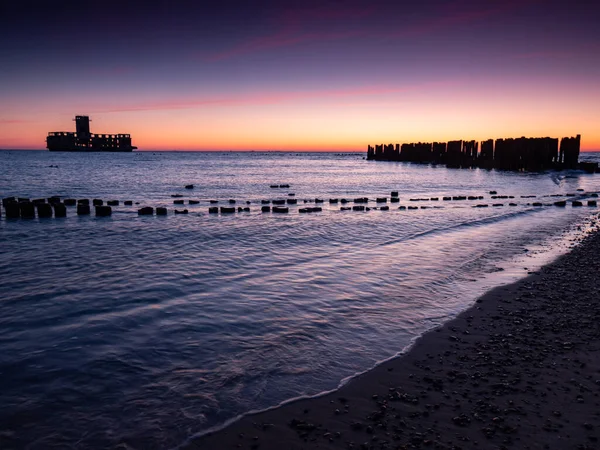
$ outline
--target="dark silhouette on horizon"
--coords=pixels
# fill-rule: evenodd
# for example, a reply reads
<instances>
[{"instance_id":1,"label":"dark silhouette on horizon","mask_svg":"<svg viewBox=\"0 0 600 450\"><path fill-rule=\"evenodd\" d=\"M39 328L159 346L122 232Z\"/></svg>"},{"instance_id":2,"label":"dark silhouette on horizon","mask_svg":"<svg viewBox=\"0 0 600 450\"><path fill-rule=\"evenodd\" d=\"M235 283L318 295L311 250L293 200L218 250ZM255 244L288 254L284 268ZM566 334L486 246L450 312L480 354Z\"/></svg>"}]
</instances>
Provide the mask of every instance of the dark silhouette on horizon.
<instances>
[{"instance_id":1,"label":"dark silhouette on horizon","mask_svg":"<svg viewBox=\"0 0 600 450\"><path fill-rule=\"evenodd\" d=\"M467 141L460 140L456 141L427 143L383 144L368 147L367 160L408 162L430 164L443 164L451 168L471 168L478 167L483 168L516 171L540 171L552 169L581 169L590 172L598 171L598 163L579 163L580 145L581 135L574 137L565 137L560 140L556 138L528 138L524 137L481 141L481 151L479 151L479 142L473 140Z\"/></svg>"},{"instance_id":2,"label":"dark silhouette on horizon","mask_svg":"<svg viewBox=\"0 0 600 450\"><path fill-rule=\"evenodd\" d=\"M76 132L49 132L46 139L48 151L93 152L130 152L138 147L131 145L131 136L128 134L94 134L90 132L89 116L75 116L76 128Z\"/></svg>"}]
</instances>

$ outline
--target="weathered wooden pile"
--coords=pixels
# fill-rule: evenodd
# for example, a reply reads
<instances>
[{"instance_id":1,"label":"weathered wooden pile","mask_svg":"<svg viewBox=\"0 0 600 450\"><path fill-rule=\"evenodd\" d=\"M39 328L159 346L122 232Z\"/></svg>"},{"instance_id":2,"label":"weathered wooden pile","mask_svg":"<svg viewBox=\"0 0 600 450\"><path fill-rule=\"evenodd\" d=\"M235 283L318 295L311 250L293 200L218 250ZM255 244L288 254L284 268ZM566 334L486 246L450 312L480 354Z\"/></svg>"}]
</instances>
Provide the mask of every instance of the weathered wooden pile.
<instances>
[{"instance_id":1,"label":"weathered wooden pile","mask_svg":"<svg viewBox=\"0 0 600 450\"><path fill-rule=\"evenodd\" d=\"M445 142L390 144L378 144L373 147L368 145L367 160L394 161L433 164L444 164L448 167L457 168L468 168L479 167L489 169L493 169L517 171L539 171L553 169L581 169L590 172L598 172L598 163L579 163L580 145L581 138L578 134L576 137L565 137L561 139L546 137L540 138L529 138L525 137L494 140L490 139L480 142L473 140L461 140Z\"/></svg>"}]
</instances>

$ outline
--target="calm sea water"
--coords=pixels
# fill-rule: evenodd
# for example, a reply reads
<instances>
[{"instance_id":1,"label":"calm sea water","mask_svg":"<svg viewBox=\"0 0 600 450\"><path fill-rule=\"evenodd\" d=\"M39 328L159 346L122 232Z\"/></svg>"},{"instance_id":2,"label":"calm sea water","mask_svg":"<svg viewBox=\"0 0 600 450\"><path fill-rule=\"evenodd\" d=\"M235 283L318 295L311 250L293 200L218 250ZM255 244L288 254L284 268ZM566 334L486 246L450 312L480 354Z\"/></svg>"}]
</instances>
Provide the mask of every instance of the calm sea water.
<instances>
[{"instance_id":1,"label":"calm sea water","mask_svg":"<svg viewBox=\"0 0 600 450\"><path fill-rule=\"evenodd\" d=\"M172 193L200 201L199 205L186 206L190 215L138 217L136 207L116 207L111 218L79 217L69 208L67 219L0 220L0 448L21 448L171 448L187 438L245 412L278 404L287 399L333 389L344 379L398 353L416 337L470 305L485 290L523 275L567 247L564 232L579 227L596 208L532 207L530 201L554 202L546 195L575 193L583 197L600 190L600 176L574 172L522 174L365 161L359 154L209 153L72 154L0 151L0 196L93 198L131 200L147 206L172 206ZM347 212L325 202L321 213L297 214L305 199L370 197L389 196L391 190L399 190L402 205L422 205L430 208L400 212L393 203L389 211ZM299 203L287 215L261 214L260 199L286 198L293 192ZM250 200L251 213L208 215L209 199L231 199L241 205ZM442 202L444 195L485 195L485 201ZM514 197L518 206L508 207L509 200L490 200L489 190ZM472 208L473 203L504 203L504 207ZM273 184L290 184L290 189L270 189ZM439 202L410 199L440 197ZM599 160L598 154L587 154L586 159ZM522 195L537 195L538 199L522 199ZM196 186L192 191L183 188L191 182Z\"/></svg>"}]
</instances>

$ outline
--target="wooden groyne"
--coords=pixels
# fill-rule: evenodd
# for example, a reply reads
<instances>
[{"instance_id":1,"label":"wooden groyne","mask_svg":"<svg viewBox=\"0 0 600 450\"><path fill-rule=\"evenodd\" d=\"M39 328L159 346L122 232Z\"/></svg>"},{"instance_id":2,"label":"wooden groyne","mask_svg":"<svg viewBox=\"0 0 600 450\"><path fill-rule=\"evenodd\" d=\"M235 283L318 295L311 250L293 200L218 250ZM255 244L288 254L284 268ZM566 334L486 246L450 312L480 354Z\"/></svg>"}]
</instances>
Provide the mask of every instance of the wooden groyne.
<instances>
[{"instance_id":1,"label":"wooden groyne","mask_svg":"<svg viewBox=\"0 0 600 450\"><path fill-rule=\"evenodd\" d=\"M571 207L582 207L587 199L587 206L597 208L598 192L586 192L582 187L575 192L540 195L553 199L549 203L536 195L521 195L521 199L537 199L533 202L518 203L514 195L499 195L496 190L489 190L489 199L495 202L487 203L485 195L449 195L447 194L423 197L405 198L410 203L400 205L400 190L392 190L388 196L381 193L368 197L340 198L336 197L327 199L318 197L298 199L295 192L285 192L287 198L256 199L201 199L183 198L183 194L171 194L174 205L190 205L190 209L175 209L169 212L166 206L137 206L141 203L127 200L88 198L79 199L56 196L32 199L12 196L0 199L0 220L4 214L7 221L18 219L38 219L42 222L53 217L58 218L66 218L69 210L83 217L92 216L92 207L96 218L111 218L114 206L119 213L131 214L137 212L137 216L166 216L171 213L177 215L195 214L199 216L205 215L200 209L208 206L208 214L226 216L236 213L250 213L255 210L250 205L260 205L260 214L273 213L279 214L294 213L300 214L344 212L348 211L365 212L374 211L443 209L441 203L452 202L463 202L464 206L473 208L502 207L506 205L496 200L509 200L508 207L566 207L569 199ZM290 185L271 185L270 188L278 188L290 189ZM227 205L215 206L222 202ZM238 206L241 202L246 206ZM556 199L564 196L566 199Z\"/></svg>"},{"instance_id":2,"label":"wooden groyne","mask_svg":"<svg viewBox=\"0 0 600 450\"><path fill-rule=\"evenodd\" d=\"M460 140L445 142L391 144L368 145L367 160L411 162L429 164L442 164L454 168L470 168L479 167L489 169L493 169L517 171L540 171L552 169L560 170L565 169L581 169L590 172L598 172L598 163L579 163L581 135L575 137L565 137L561 139L548 137L538 138L529 138L525 137L479 141L471 140Z\"/></svg>"}]
</instances>

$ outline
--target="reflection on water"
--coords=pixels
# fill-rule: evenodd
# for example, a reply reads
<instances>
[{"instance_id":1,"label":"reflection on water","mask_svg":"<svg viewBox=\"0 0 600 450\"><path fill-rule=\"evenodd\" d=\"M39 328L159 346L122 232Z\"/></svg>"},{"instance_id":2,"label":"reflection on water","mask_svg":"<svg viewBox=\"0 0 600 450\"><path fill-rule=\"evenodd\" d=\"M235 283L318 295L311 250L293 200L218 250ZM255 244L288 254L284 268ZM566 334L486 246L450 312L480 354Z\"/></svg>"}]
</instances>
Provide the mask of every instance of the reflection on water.
<instances>
[{"instance_id":1,"label":"reflection on water","mask_svg":"<svg viewBox=\"0 0 600 450\"><path fill-rule=\"evenodd\" d=\"M451 169L362 161L362 155L263 154L259 153L72 155L37 152L0 152L0 194L33 197L61 196L129 200L151 206L172 205L171 193L200 200L200 204L187 206L190 216L138 217L135 207L117 207L111 218L77 217L71 209L65 220L0 221L0 405L0 445L46 449L51 446L113 447L123 442L136 448L163 448L176 445L191 435L248 410L273 405L292 397L334 388L341 380L397 353L420 333L463 309L484 289L524 273L528 250L561 246L558 235L586 218L593 209L533 207L521 195L536 195L546 203L555 200L542 195L600 190L600 178L577 173L523 174ZM345 212L325 201L322 212L303 216L296 211L309 198L385 197L392 190L400 190L401 204L431 207L401 212L394 203L389 211ZM484 195L491 205L489 190L515 197L516 207L472 208L473 202L443 202L444 195ZM252 201L250 214L208 215L209 199ZM293 192L299 203L286 215L260 214L260 199L287 198ZM410 202L410 198L440 197L439 201ZM290 183L290 189L270 189L273 183ZM193 191L183 189L189 183L196 185Z\"/></svg>"}]
</instances>

